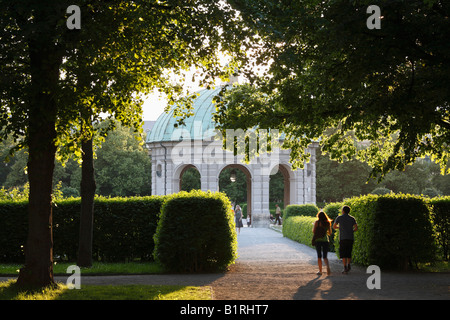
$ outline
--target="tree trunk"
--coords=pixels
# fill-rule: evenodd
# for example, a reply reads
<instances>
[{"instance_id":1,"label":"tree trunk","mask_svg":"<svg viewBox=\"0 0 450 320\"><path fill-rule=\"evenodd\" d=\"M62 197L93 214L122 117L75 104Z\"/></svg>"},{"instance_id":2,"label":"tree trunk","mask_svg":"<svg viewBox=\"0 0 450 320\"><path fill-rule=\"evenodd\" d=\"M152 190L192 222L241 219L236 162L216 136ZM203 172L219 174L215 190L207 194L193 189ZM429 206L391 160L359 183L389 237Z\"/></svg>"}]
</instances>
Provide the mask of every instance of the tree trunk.
<instances>
[{"instance_id":1,"label":"tree trunk","mask_svg":"<svg viewBox=\"0 0 450 320\"><path fill-rule=\"evenodd\" d=\"M92 267L92 252L93 230L94 201L96 186L94 175L93 150L93 139L91 138L90 140L82 142L82 164L81 193L81 214L80 219L79 242L78 259L77 264L81 267Z\"/></svg>"},{"instance_id":2,"label":"tree trunk","mask_svg":"<svg viewBox=\"0 0 450 320\"><path fill-rule=\"evenodd\" d=\"M28 211L28 236L25 248L25 265L20 271L17 283L21 286L39 286L44 287L54 284L53 273L53 248L52 225L52 182L55 154L55 147L47 143L47 147L43 148L40 142L46 139L46 134L41 132L31 139L29 148L28 174L30 189ZM47 129L51 132L51 127Z\"/></svg>"},{"instance_id":3,"label":"tree trunk","mask_svg":"<svg viewBox=\"0 0 450 320\"><path fill-rule=\"evenodd\" d=\"M21 286L45 286L54 285L53 270L52 206L52 182L56 149L56 131L55 126L56 122L59 70L61 59L58 55L53 39L40 38L29 42L29 46L31 77L31 97L29 105L29 122L27 135L29 151L28 168L28 176L30 188L28 211L28 236L25 248L25 265L20 271L17 283Z\"/></svg>"}]
</instances>

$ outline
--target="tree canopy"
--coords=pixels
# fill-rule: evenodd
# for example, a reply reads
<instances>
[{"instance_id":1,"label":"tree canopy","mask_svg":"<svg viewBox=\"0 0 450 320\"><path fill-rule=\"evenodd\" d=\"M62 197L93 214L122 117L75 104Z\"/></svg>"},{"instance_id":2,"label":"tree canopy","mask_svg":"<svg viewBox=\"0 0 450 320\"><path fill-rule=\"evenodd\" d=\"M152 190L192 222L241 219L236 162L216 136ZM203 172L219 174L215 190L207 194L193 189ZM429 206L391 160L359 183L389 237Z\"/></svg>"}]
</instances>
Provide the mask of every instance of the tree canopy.
<instances>
[{"instance_id":1,"label":"tree canopy","mask_svg":"<svg viewBox=\"0 0 450 320\"><path fill-rule=\"evenodd\" d=\"M335 160L351 159L355 156L372 166L371 176L381 177L391 170L402 170L417 158L429 155L441 166L442 172L450 173L448 165L450 133L450 43L448 39L450 6L447 1L433 0L407 0L353 1L339 0L230 1L241 13L246 22L256 34L255 38L259 41L253 52L254 64L240 70L251 82L224 93L218 108L216 118L222 129L255 127L279 129L287 135L283 146L291 149L291 160L295 167L301 166L309 157L302 151L313 141L320 141L322 150ZM366 22L370 15L365 12L370 4L377 4L381 9L381 29L367 29ZM261 76L254 76L248 69L265 64L268 70ZM364 145L359 142L371 142Z\"/></svg>"},{"instance_id":2,"label":"tree canopy","mask_svg":"<svg viewBox=\"0 0 450 320\"><path fill-rule=\"evenodd\" d=\"M79 142L84 140L84 135L89 136L93 129L92 122L98 120L100 114L110 115L124 124L138 124L142 112L140 94L145 93L156 87L168 95L169 101L174 102L181 91L178 85L170 81L170 73L180 73L193 65L207 73L206 79L227 73L221 69L219 51L229 52L231 56L237 57L242 55L241 41L244 30L235 12L226 3L204 0L176 0L98 1L82 0L75 2L81 10L81 29L69 29L66 24L68 16L66 10L73 2L64 0L24 1L0 0L0 63L2 70L0 77L0 140L12 137L14 149L28 147L28 175L30 184L29 205L29 233L25 250L26 261L17 281L21 285L47 285L53 283L52 260L52 222L51 197L55 155L58 147L64 146L69 154L79 151Z\"/></svg>"}]
</instances>

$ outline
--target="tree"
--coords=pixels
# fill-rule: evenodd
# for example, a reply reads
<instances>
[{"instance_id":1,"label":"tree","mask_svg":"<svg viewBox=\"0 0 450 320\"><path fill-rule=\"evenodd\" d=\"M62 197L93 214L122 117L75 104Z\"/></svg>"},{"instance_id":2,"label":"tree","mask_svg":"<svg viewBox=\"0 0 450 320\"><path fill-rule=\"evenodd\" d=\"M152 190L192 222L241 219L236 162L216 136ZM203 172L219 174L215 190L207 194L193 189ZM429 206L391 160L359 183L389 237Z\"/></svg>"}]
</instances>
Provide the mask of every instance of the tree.
<instances>
[{"instance_id":1,"label":"tree","mask_svg":"<svg viewBox=\"0 0 450 320\"><path fill-rule=\"evenodd\" d=\"M370 166L355 159L341 163L330 160L327 156L320 154L317 155L316 170L316 181L317 197L318 201L331 202L337 202L349 197L364 195L368 193L376 187L376 183L372 180L367 179L370 172Z\"/></svg>"},{"instance_id":2,"label":"tree","mask_svg":"<svg viewBox=\"0 0 450 320\"><path fill-rule=\"evenodd\" d=\"M126 122L130 113L122 107L133 104L134 114L140 113L140 105L131 100L141 92L147 92L157 85L168 94L170 101L176 101L175 86L169 83L167 70L181 70L194 65L213 74L220 74L219 49L236 53L241 52L239 35L243 32L236 15L227 5L213 1L132 1L79 1L83 22L80 30L69 30L66 25L66 10L72 3L68 1L47 0L38 2L29 0L20 1L0 0L0 63L2 67L0 78L0 138L4 139L11 133L17 149L28 146L28 175L30 187L29 202L29 229L25 252L25 264L19 274L18 285L53 285L52 228L52 181L56 148L63 145L63 141L77 133L87 134L85 130L74 130L74 127L86 129L89 134L92 118L100 113L106 113ZM81 97L88 100L93 95L76 93L77 89L81 89L98 84L102 88L111 88L111 94L102 95L103 100L91 101L80 101ZM74 139L74 144L68 147L70 151L79 153L78 139ZM114 78L117 82L108 83L115 73L123 73L127 76ZM93 71L88 74L83 73L88 69ZM112 103L103 103L110 98ZM90 69L93 60L96 64Z\"/></svg>"},{"instance_id":3,"label":"tree","mask_svg":"<svg viewBox=\"0 0 450 320\"><path fill-rule=\"evenodd\" d=\"M150 194L151 181L150 177L151 167L151 162L148 155L148 151L144 149L142 139L140 135L136 136L133 130L117 124L115 130L109 132L101 147L97 151L97 158L94 160L96 169L95 178L98 184L97 194L108 196L125 196L146 195Z\"/></svg>"},{"instance_id":4,"label":"tree","mask_svg":"<svg viewBox=\"0 0 450 320\"><path fill-rule=\"evenodd\" d=\"M142 196L151 194L151 161L147 150L143 147L144 139L132 129L126 127L118 123L114 130L109 131L102 144L95 149L95 157L94 162L96 170L95 175L97 194L104 196ZM53 178L53 185L61 184L61 190L64 196L80 197L81 166L73 154L63 163L56 161ZM8 189L14 187L22 188L28 181L26 170L27 149L23 149L12 156L8 164L13 164L5 178L0 185ZM9 148L6 146L0 149L0 154L6 153ZM109 120L100 125L108 127ZM95 134L94 141L98 139L99 132Z\"/></svg>"},{"instance_id":5,"label":"tree","mask_svg":"<svg viewBox=\"0 0 450 320\"><path fill-rule=\"evenodd\" d=\"M189 192L192 190L197 190L201 189L201 179L200 174L196 168L191 167L186 170L183 174L181 178L181 191L185 191Z\"/></svg>"},{"instance_id":6,"label":"tree","mask_svg":"<svg viewBox=\"0 0 450 320\"><path fill-rule=\"evenodd\" d=\"M365 22L369 17L365 11L372 1L318 0L288 1L231 1L241 12L248 26L255 31L255 38L261 40L253 56L255 65L268 64L266 74L256 77L246 67L240 71L251 79L251 84L243 85L225 93L218 108L216 119L222 129L259 127L278 129L287 135L283 147L292 149L291 157L294 167L301 167L310 156L302 151L313 141L321 140L322 150L332 159L340 161L356 157L372 166L371 176L380 178L391 170L402 170L417 158L429 155L441 166L442 172L450 172L448 167L450 132L450 92L447 85L450 80L449 4L439 0L384 0L376 2L382 9L381 29L368 29ZM366 148L360 148L354 140L371 141Z\"/></svg>"},{"instance_id":7,"label":"tree","mask_svg":"<svg viewBox=\"0 0 450 320\"><path fill-rule=\"evenodd\" d=\"M219 191L225 193L229 197L230 201L236 204L247 202L247 189L248 187L247 182L247 178L245 174L241 169L237 168L224 168L219 175ZM230 176L233 170L236 175L236 181L232 182L230 179Z\"/></svg>"}]
</instances>

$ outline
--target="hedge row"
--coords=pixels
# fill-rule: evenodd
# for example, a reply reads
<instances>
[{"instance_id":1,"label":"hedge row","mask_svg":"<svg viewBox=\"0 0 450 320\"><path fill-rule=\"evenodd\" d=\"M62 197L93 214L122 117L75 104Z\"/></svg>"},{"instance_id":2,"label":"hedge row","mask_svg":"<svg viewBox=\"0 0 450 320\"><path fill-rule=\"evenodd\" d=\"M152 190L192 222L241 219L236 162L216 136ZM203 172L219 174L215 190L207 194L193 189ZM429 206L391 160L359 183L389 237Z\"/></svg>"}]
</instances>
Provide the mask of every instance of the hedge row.
<instances>
[{"instance_id":1,"label":"hedge row","mask_svg":"<svg viewBox=\"0 0 450 320\"><path fill-rule=\"evenodd\" d=\"M222 193L213 193L194 190L190 192L182 192L168 197L161 210L161 218L154 238L155 242L154 258L168 270L178 272L221 271L234 262L237 257L237 238L235 227L234 217L229 199Z\"/></svg>"},{"instance_id":2,"label":"hedge row","mask_svg":"<svg viewBox=\"0 0 450 320\"><path fill-rule=\"evenodd\" d=\"M123 261L136 259L147 260L155 258L168 270L186 272L212 271L223 270L237 259L237 238L231 204L225 194L195 190L162 197L157 196L125 198L95 198L94 208L93 259L104 261ZM27 202L2 201L0 205L0 249L0 262L12 262L23 263L28 224ZM56 259L61 258L76 262L79 234L79 221L81 202L79 198L57 201L53 210L53 223L54 255Z\"/></svg>"},{"instance_id":3,"label":"hedge row","mask_svg":"<svg viewBox=\"0 0 450 320\"><path fill-rule=\"evenodd\" d=\"M289 218L289 217L298 216L308 216L315 217L317 214L319 209L316 205L312 204L306 204L302 205L288 205L284 211L283 220L285 220Z\"/></svg>"},{"instance_id":4,"label":"hedge row","mask_svg":"<svg viewBox=\"0 0 450 320\"><path fill-rule=\"evenodd\" d=\"M438 250L443 259L448 261L450 253L450 195L445 197L440 197L429 200L429 202L432 206L432 213L431 217L436 237L437 238Z\"/></svg>"},{"instance_id":5,"label":"hedge row","mask_svg":"<svg viewBox=\"0 0 450 320\"><path fill-rule=\"evenodd\" d=\"M435 260L436 246L434 231L431 221L431 207L426 199L419 196L399 194L391 194L382 196L370 195L346 200L345 203L351 207L351 214L356 218L358 225L358 230L355 234L355 238L353 254L353 261L365 265L375 264L383 268L406 269L414 263L421 262L429 262ZM338 246L338 233L335 238L335 245Z\"/></svg>"},{"instance_id":6,"label":"hedge row","mask_svg":"<svg viewBox=\"0 0 450 320\"><path fill-rule=\"evenodd\" d=\"M28 223L27 208L28 202L22 201L9 201L5 200L0 202L0 262L22 262L24 255L24 247L27 235Z\"/></svg>"},{"instance_id":7,"label":"hedge row","mask_svg":"<svg viewBox=\"0 0 450 320\"><path fill-rule=\"evenodd\" d=\"M152 196L152 197L118 198L95 198L94 210L93 251L94 259L105 261L123 261L138 258L146 260L152 259L152 254L154 247L153 237L159 219L160 209L165 197ZM2 248L0 255L0 262L24 262L24 246L26 242L28 226L27 202L21 202L1 201L0 206L0 248ZM77 256L79 227L79 219L81 207L80 198L74 199L61 200L55 203L53 211L53 224L54 254L55 258L63 258L74 262Z\"/></svg>"},{"instance_id":8,"label":"hedge row","mask_svg":"<svg viewBox=\"0 0 450 320\"><path fill-rule=\"evenodd\" d=\"M352 256L354 262L364 265L375 264L383 268L405 269L417 262L430 262L436 260L436 252L440 253L439 257L448 260L450 227L450 197L435 198L430 200L418 196L399 194L391 194L383 196L371 195L348 199L342 203L328 205L323 210L334 220L343 205L349 205L351 209L351 215L356 218L358 225L358 230L355 234L355 239ZM284 221L283 235L301 243L311 246L312 226L316 218L305 216L292 217ZM339 242L339 235L337 231L334 237L334 245L338 254Z\"/></svg>"},{"instance_id":9,"label":"hedge row","mask_svg":"<svg viewBox=\"0 0 450 320\"><path fill-rule=\"evenodd\" d=\"M283 236L291 239L300 243L313 247L311 244L311 240L313 235L313 231L312 233L314 223L317 219L315 217L305 216L294 216L284 220L283 227Z\"/></svg>"}]
</instances>

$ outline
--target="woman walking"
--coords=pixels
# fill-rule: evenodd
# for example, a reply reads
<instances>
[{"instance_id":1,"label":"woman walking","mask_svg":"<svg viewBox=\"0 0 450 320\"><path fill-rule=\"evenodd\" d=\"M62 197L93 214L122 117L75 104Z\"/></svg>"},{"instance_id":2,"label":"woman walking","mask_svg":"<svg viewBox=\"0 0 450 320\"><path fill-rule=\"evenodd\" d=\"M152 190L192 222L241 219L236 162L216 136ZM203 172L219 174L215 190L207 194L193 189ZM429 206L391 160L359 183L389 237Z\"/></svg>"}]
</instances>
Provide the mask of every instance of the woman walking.
<instances>
[{"instance_id":1,"label":"woman walking","mask_svg":"<svg viewBox=\"0 0 450 320\"><path fill-rule=\"evenodd\" d=\"M316 275L322 275L322 257L324 261L327 269L327 275L330 275L331 273L327 256L329 249L329 240L328 236L331 235L332 230L331 227L331 219L321 210L317 215L318 220L315 221L313 229L313 245L315 245L317 253L319 270Z\"/></svg>"},{"instance_id":2,"label":"woman walking","mask_svg":"<svg viewBox=\"0 0 450 320\"><path fill-rule=\"evenodd\" d=\"M240 234L240 228L244 226L243 225L242 220L243 216L241 207L237 204L235 208L235 221L236 227L238 230L238 234Z\"/></svg>"}]
</instances>

